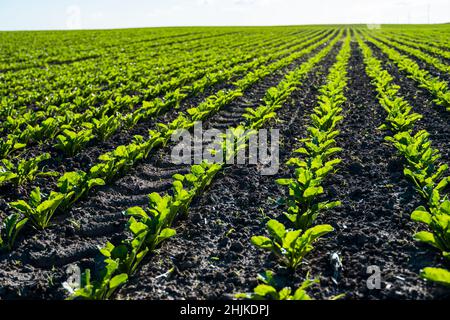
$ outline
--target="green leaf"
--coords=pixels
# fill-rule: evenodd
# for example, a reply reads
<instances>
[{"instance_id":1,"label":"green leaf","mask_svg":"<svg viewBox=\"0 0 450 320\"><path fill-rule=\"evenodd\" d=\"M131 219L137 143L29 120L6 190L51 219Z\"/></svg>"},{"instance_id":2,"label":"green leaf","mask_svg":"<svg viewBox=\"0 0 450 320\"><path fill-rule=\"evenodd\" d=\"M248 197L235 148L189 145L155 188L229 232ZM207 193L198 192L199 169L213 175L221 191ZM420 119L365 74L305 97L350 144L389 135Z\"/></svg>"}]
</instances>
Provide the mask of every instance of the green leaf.
<instances>
[{"instance_id":1,"label":"green leaf","mask_svg":"<svg viewBox=\"0 0 450 320\"><path fill-rule=\"evenodd\" d=\"M105 181L104 180L100 178L95 178L97 179L90 179L88 182L88 188L90 189L95 186L100 186L105 185Z\"/></svg>"},{"instance_id":2,"label":"green leaf","mask_svg":"<svg viewBox=\"0 0 450 320\"><path fill-rule=\"evenodd\" d=\"M285 237L286 231L284 225L276 220L272 219L267 223L267 227L271 235L272 234L273 235L279 240L283 239L284 235Z\"/></svg>"},{"instance_id":3,"label":"green leaf","mask_svg":"<svg viewBox=\"0 0 450 320\"><path fill-rule=\"evenodd\" d=\"M438 191L440 191L446 187L450 182L450 177L445 177L447 178L442 179L436 187L435 189Z\"/></svg>"},{"instance_id":4,"label":"green leaf","mask_svg":"<svg viewBox=\"0 0 450 320\"><path fill-rule=\"evenodd\" d=\"M141 222L138 222L132 217L131 216L128 228L135 236L147 230L148 228L149 227L145 224Z\"/></svg>"},{"instance_id":5,"label":"green leaf","mask_svg":"<svg viewBox=\"0 0 450 320\"><path fill-rule=\"evenodd\" d=\"M330 232L334 231L334 229L331 225L325 224L323 225L321 225L315 226L307 230L307 231L312 237L317 238Z\"/></svg>"},{"instance_id":6,"label":"green leaf","mask_svg":"<svg viewBox=\"0 0 450 320\"><path fill-rule=\"evenodd\" d=\"M193 165L191 168L191 172L198 176L200 176L204 174L205 172L205 170L203 169L201 165Z\"/></svg>"},{"instance_id":7,"label":"green leaf","mask_svg":"<svg viewBox=\"0 0 450 320\"><path fill-rule=\"evenodd\" d=\"M111 257L111 253L112 251L115 247L112 243L108 242L107 242L105 246L99 250L102 255L108 258Z\"/></svg>"},{"instance_id":8,"label":"green leaf","mask_svg":"<svg viewBox=\"0 0 450 320\"><path fill-rule=\"evenodd\" d=\"M174 229L168 228L164 228L159 235L160 242L161 241L162 241L170 238L176 235L176 230Z\"/></svg>"},{"instance_id":9,"label":"green leaf","mask_svg":"<svg viewBox=\"0 0 450 320\"><path fill-rule=\"evenodd\" d=\"M128 279L128 275L124 273L122 274L116 275L116 276L112 278L109 284L110 291L115 289L126 282Z\"/></svg>"},{"instance_id":10,"label":"green leaf","mask_svg":"<svg viewBox=\"0 0 450 320\"><path fill-rule=\"evenodd\" d=\"M414 237L415 240L429 244L441 250L442 250L439 245L435 238L435 236L431 233L426 231L422 231L415 234Z\"/></svg>"},{"instance_id":11,"label":"green leaf","mask_svg":"<svg viewBox=\"0 0 450 320\"><path fill-rule=\"evenodd\" d=\"M411 215L411 218L413 221L420 222L424 223L428 225L431 223L432 219L432 218L431 214L427 211L425 207L421 206L415 210Z\"/></svg>"},{"instance_id":12,"label":"green leaf","mask_svg":"<svg viewBox=\"0 0 450 320\"><path fill-rule=\"evenodd\" d=\"M256 294L262 297L266 297L268 295L275 297L278 295L276 290L274 287L264 284L260 284L262 285L258 285L254 290L255 294Z\"/></svg>"},{"instance_id":13,"label":"green leaf","mask_svg":"<svg viewBox=\"0 0 450 320\"><path fill-rule=\"evenodd\" d=\"M302 231L300 230L295 230L287 232L283 242L283 247L285 248L289 248L299 237L300 236Z\"/></svg>"},{"instance_id":14,"label":"green leaf","mask_svg":"<svg viewBox=\"0 0 450 320\"><path fill-rule=\"evenodd\" d=\"M40 189L41 188L37 187L31 192L30 197L30 204L34 206L34 207L38 206L41 202L41 194Z\"/></svg>"},{"instance_id":15,"label":"green leaf","mask_svg":"<svg viewBox=\"0 0 450 320\"><path fill-rule=\"evenodd\" d=\"M277 179L276 182L278 184L284 186L290 185L290 184L292 181L292 179Z\"/></svg>"},{"instance_id":16,"label":"green leaf","mask_svg":"<svg viewBox=\"0 0 450 320\"><path fill-rule=\"evenodd\" d=\"M135 207L130 208L125 211L125 214L129 216L139 217L143 217L144 218L148 217L147 213L140 207L137 206Z\"/></svg>"},{"instance_id":17,"label":"green leaf","mask_svg":"<svg viewBox=\"0 0 450 320\"><path fill-rule=\"evenodd\" d=\"M22 212L26 214L33 212L33 210L26 202L22 200L18 200L18 201L10 203L9 205L13 208L18 210L18 211Z\"/></svg>"},{"instance_id":18,"label":"green leaf","mask_svg":"<svg viewBox=\"0 0 450 320\"><path fill-rule=\"evenodd\" d=\"M38 205L38 206L36 209L36 211L41 213L42 212L52 211L56 210L56 209L64 198L65 196L62 194L60 194L55 197L51 199L45 201Z\"/></svg>"},{"instance_id":19,"label":"green leaf","mask_svg":"<svg viewBox=\"0 0 450 320\"><path fill-rule=\"evenodd\" d=\"M314 197L323 193L323 187L309 187L304 191L303 196L306 198L310 197Z\"/></svg>"},{"instance_id":20,"label":"green leaf","mask_svg":"<svg viewBox=\"0 0 450 320\"><path fill-rule=\"evenodd\" d=\"M173 179L176 180L182 181L184 180L184 176L180 174L175 174L174 176L173 174Z\"/></svg>"},{"instance_id":21,"label":"green leaf","mask_svg":"<svg viewBox=\"0 0 450 320\"><path fill-rule=\"evenodd\" d=\"M149 195L149 199L150 203L157 204L161 202L162 202L162 198L159 193L155 192L154 192Z\"/></svg>"},{"instance_id":22,"label":"green leaf","mask_svg":"<svg viewBox=\"0 0 450 320\"><path fill-rule=\"evenodd\" d=\"M296 290L293 296L292 300L312 300L312 299L306 292L306 291L301 288L300 288Z\"/></svg>"},{"instance_id":23,"label":"green leaf","mask_svg":"<svg viewBox=\"0 0 450 320\"><path fill-rule=\"evenodd\" d=\"M448 286L450 286L450 271L445 269L427 267L429 268L424 268L421 272L421 276L426 279L430 281L436 282L443 285Z\"/></svg>"},{"instance_id":24,"label":"green leaf","mask_svg":"<svg viewBox=\"0 0 450 320\"><path fill-rule=\"evenodd\" d=\"M269 238L262 236L253 236L251 239L252 244L256 246L264 249L268 249L272 248L272 242Z\"/></svg>"}]
</instances>

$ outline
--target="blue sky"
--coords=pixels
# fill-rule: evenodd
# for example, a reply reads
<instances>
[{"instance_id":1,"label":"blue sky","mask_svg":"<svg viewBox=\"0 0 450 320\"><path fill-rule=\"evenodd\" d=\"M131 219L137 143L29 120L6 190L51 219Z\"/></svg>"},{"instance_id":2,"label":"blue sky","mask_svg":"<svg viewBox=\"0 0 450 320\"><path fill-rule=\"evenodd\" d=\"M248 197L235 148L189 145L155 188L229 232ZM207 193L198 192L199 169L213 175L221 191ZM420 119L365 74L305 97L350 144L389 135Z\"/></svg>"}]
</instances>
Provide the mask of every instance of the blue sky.
<instances>
[{"instance_id":1,"label":"blue sky","mask_svg":"<svg viewBox=\"0 0 450 320\"><path fill-rule=\"evenodd\" d=\"M450 0L306 0L141 0L42 0L38 1L24 0L0 0L0 30L76 29L118 28L164 26L199 25L271 25L349 23L425 23L429 22L434 23L450 22Z\"/></svg>"}]
</instances>

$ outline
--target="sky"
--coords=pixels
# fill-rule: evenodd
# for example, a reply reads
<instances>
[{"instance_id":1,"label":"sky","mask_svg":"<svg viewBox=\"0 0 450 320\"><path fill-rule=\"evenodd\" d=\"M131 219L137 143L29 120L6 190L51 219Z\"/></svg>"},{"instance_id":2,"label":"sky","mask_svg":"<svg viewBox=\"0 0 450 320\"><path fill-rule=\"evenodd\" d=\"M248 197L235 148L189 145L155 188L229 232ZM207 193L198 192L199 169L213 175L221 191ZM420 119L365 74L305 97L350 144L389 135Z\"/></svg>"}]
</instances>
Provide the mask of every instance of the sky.
<instances>
[{"instance_id":1,"label":"sky","mask_svg":"<svg viewBox=\"0 0 450 320\"><path fill-rule=\"evenodd\" d=\"M266 25L338 24L368 23L373 24L396 23L439 23L450 22L450 0L42 0L38 1L24 0L0 0L0 30L43 30L66 29L98 29L165 26L191 26Z\"/></svg>"}]
</instances>

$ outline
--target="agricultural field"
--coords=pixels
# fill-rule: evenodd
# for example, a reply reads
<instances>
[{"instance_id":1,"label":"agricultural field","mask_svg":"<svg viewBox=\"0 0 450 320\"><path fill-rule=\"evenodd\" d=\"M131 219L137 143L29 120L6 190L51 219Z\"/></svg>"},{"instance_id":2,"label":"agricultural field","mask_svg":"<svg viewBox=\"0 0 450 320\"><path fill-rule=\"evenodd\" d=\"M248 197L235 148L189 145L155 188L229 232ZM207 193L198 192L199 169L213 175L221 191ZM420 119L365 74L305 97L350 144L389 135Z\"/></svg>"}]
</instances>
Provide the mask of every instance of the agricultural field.
<instances>
[{"instance_id":1,"label":"agricultural field","mask_svg":"<svg viewBox=\"0 0 450 320\"><path fill-rule=\"evenodd\" d=\"M83 31L0 32L0 299L175 300L272 299L276 300L385 299L442 300L450 296L450 25L333 26L160 28ZM264 129L279 129L279 149L269 152L279 167L269 174L263 174L269 163L250 163L250 151L238 165L227 161L192 161L204 154L215 155L222 152L226 160L233 159ZM231 146L223 139L212 150L205 140L182 162L172 161L179 132L193 133L200 121L204 130L213 129L230 132L236 144Z\"/></svg>"}]
</instances>

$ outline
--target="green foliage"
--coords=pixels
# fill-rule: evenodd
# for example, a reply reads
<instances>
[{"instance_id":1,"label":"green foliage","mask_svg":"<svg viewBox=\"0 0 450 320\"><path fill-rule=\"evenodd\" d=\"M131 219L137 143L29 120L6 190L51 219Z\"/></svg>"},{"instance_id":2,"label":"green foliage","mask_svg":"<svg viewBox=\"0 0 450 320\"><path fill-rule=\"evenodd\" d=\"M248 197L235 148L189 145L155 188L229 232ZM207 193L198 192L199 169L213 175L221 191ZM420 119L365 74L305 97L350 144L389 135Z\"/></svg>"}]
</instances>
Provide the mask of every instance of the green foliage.
<instances>
[{"instance_id":1,"label":"green foliage","mask_svg":"<svg viewBox=\"0 0 450 320\"><path fill-rule=\"evenodd\" d=\"M263 283L255 287L253 293L237 294L236 298L240 299L261 300L312 300L312 298L307 294L306 290L313 285L319 282L317 279L311 280L308 279L303 282L300 287L293 292L291 288L285 287L279 290L276 288L280 286L279 285L273 272L271 271L267 271L263 273L258 275L258 280Z\"/></svg>"},{"instance_id":2,"label":"green foliage","mask_svg":"<svg viewBox=\"0 0 450 320\"><path fill-rule=\"evenodd\" d=\"M4 165L0 167L0 186L7 183L11 183L17 187L25 184L34 181L36 177L43 176L54 176L58 173L52 172L44 172L39 169L39 164L44 161L50 159L50 154L46 153L28 160L24 159L19 161L16 165L12 162L7 159L4 159L0 162Z\"/></svg>"},{"instance_id":3,"label":"green foliage","mask_svg":"<svg viewBox=\"0 0 450 320\"><path fill-rule=\"evenodd\" d=\"M108 117L108 116L104 115L98 119L94 118L91 123L85 124L85 127L92 130L93 134L101 141L106 141L118 130L121 125L119 114L115 114Z\"/></svg>"},{"instance_id":4,"label":"green foliage","mask_svg":"<svg viewBox=\"0 0 450 320\"><path fill-rule=\"evenodd\" d=\"M419 241L427 243L442 251L444 256L450 257L450 201L446 199L443 201L438 203L438 205L428 210L423 206L421 206L414 211L411 216L412 220L422 223L428 226L432 233L427 231L421 231L415 234L415 239Z\"/></svg>"},{"instance_id":5,"label":"green foliage","mask_svg":"<svg viewBox=\"0 0 450 320\"><path fill-rule=\"evenodd\" d=\"M440 268L436 268L426 267L428 268L424 268L421 272L421 275L424 279L435 282L442 285L449 287L450 287L450 271L445 269Z\"/></svg>"},{"instance_id":6,"label":"green foliage","mask_svg":"<svg viewBox=\"0 0 450 320\"><path fill-rule=\"evenodd\" d=\"M55 146L57 149L61 150L69 156L73 156L86 145L89 141L93 139L94 137L92 130L83 129L78 132L70 131L72 130L65 129L62 134L57 136L57 142Z\"/></svg>"},{"instance_id":7,"label":"green foliage","mask_svg":"<svg viewBox=\"0 0 450 320\"><path fill-rule=\"evenodd\" d=\"M276 255L284 265L294 270L298 268L306 254L307 254L314 248L312 244L321 237L334 230L330 225L318 225L304 231L300 230L286 230L285 226L276 220L270 220L267 224L267 229L270 237L260 236L253 236L251 240L254 245L262 249L270 251Z\"/></svg>"},{"instance_id":8,"label":"green foliage","mask_svg":"<svg viewBox=\"0 0 450 320\"><path fill-rule=\"evenodd\" d=\"M199 165L193 165L191 168L191 172L185 175L177 174L173 177L175 181L173 183L174 198L178 201L178 209L181 214L186 214L191 203L195 195L204 190L209 185L216 174L221 168L221 164L208 164L204 162Z\"/></svg>"},{"instance_id":9,"label":"green foliage","mask_svg":"<svg viewBox=\"0 0 450 320\"><path fill-rule=\"evenodd\" d=\"M41 229L45 229L48 225L50 220L54 213L67 196L61 193L57 192L51 192L47 199L44 200L39 187L36 187L31 193L28 202L21 200L14 202L9 203L10 206L25 216L37 227Z\"/></svg>"},{"instance_id":10,"label":"green foliage","mask_svg":"<svg viewBox=\"0 0 450 320\"><path fill-rule=\"evenodd\" d=\"M202 163L201 165L195 165L191 168L191 172L183 176L178 174L174 176L173 189L173 196L169 195L162 196L157 193L150 194L148 207L144 209L140 207L133 207L126 210L125 214L130 217L127 224L127 229L131 237L125 240L118 246L109 243L100 251L105 258L104 263L105 267L95 281L90 281L90 270L86 270L82 275L85 280L83 286L72 294L70 299L108 299L117 288L126 281L128 276L134 273L141 262L149 252L153 252L164 241L176 235L176 231L170 227L179 215L186 213L193 198L206 188L211 182L213 177L220 169L222 165Z\"/></svg>"},{"instance_id":11,"label":"green foliage","mask_svg":"<svg viewBox=\"0 0 450 320\"><path fill-rule=\"evenodd\" d=\"M407 160L407 164L404 170L404 174L414 182L417 191L428 201L429 205L434 206L438 204L439 200L439 192L447 186L450 181L449 177L444 177L444 173L448 170L448 165L437 165L437 161L440 157L439 150L431 148L431 143L428 132L421 130L412 136L409 132L401 132L391 137L386 137L386 140L392 142L402 156Z\"/></svg>"},{"instance_id":12,"label":"green foliage","mask_svg":"<svg viewBox=\"0 0 450 320\"><path fill-rule=\"evenodd\" d=\"M323 210L327 210L340 205L340 202L317 201L317 198L324 193L323 187L321 186L324 176L334 168L330 165L322 165L322 162L317 164L321 166L317 170L306 168L308 167L295 169L295 178L287 179L278 179L277 183L281 185L286 185L289 189L289 196L286 201L287 207L286 217L288 218L297 229L305 229L311 226L319 213Z\"/></svg>"},{"instance_id":13,"label":"green foliage","mask_svg":"<svg viewBox=\"0 0 450 320\"><path fill-rule=\"evenodd\" d=\"M62 205L66 208L75 202L84 195L92 188L95 186L100 186L105 184L104 180L100 178L90 178L88 174L82 171L75 172L67 172L59 179L57 184L59 191L63 194L67 195Z\"/></svg>"},{"instance_id":14,"label":"green foliage","mask_svg":"<svg viewBox=\"0 0 450 320\"><path fill-rule=\"evenodd\" d=\"M0 249L8 250L12 250L14 244L17 236L21 229L25 226L28 221L28 218L22 218L20 214L14 213L5 218L2 223L0 230Z\"/></svg>"},{"instance_id":15,"label":"green foliage","mask_svg":"<svg viewBox=\"0 0 450 320\"><path fill-rule=\"evenodd\" d=\"M82 274L80 288L75 291L68 299L71 300L79 299L98 300L106 299L112 295L117 288L128 280L128 275L123 273L116 274L120 263L112 258L106 258L104 262L104 268L102 268L97 281L92 282L90 269L88 269ZM101 251L106 252L111 249L107 246Z\"/></svg>"},{"instance_id":16,"label":"green foliage","mask_svg":"<svg viewBox=\"0 0 450 320\"><path fill-rule=\"evenodd\" d=\"M396 97L392 100L387 94L380 99L380 102L388 114L386 118L386 123L379 127L382 130L389 130L394 133L401 132L411 132L415 125L418 120L422 119L422 115L416 113L412 113L412 107L405 101L402 98Z\"/></svg>"},{"instance_id":17,"label":"green foliage","mask_svg":"<svg viewBox=\"0 0 450 320\"><path fill-rule=\"evenodd\" d=\"M398 152L406 161L403 174L414 183L417 191L427 203L427 207L422 205L414 211L411 216L412 220L426 225L428 230L415 233L414 238L418 241L429 244L442 252L445 258L450 259L450 203L446 197L442 198L440 193L450 184L450 177L444 176L449 166L445 164L441 165L437 162L440 157L439 151L431 146L430 134L424 130L420 130L416 134L412 134L415 124L422 116L412 112L411 106L402 98L397 96L399 87L392 84L393 79L382 67L380 61L372 56L372 50L357 37L358 42L363 52L368 74L373 78L379 94L379 99L387 113L386 124L382 125L381 129L390 131L395 135L384 138L397 148ZM377 41L371 40L378 46L398 65L400 69L405 71L423 87L439 98L434 101L441 105L447 105L445 96L449 94L447 86L429 75L427 71L423 70L413 61L403 56L394 50ZM448 270L432 268L426 268L420 273L423 278L445 285L449 284L449 274Z\"/></svg>"},{"instance_id":18,"label":"green foliage","mask_svg":"<svg viewBox=\"0 0 450 320\"><path fill-rule=\"evenodd\" d=\"M18 136L14 135L9 135L5 138L0 138L0 159L6 158L10 153L16 150L23 149L26 145L27 144L20 143L19 140Z\"/></svg>"}]
</instances>

